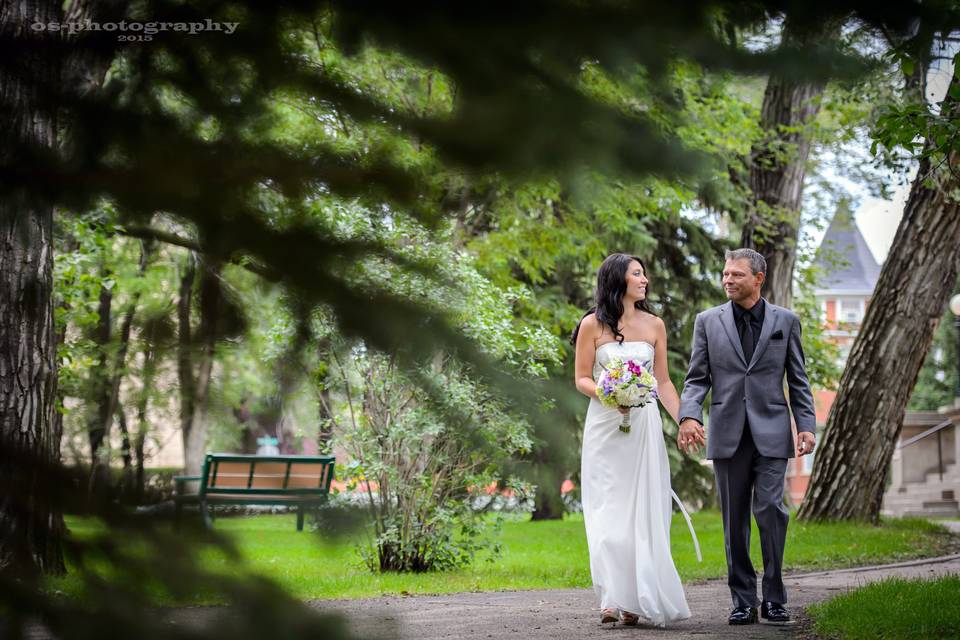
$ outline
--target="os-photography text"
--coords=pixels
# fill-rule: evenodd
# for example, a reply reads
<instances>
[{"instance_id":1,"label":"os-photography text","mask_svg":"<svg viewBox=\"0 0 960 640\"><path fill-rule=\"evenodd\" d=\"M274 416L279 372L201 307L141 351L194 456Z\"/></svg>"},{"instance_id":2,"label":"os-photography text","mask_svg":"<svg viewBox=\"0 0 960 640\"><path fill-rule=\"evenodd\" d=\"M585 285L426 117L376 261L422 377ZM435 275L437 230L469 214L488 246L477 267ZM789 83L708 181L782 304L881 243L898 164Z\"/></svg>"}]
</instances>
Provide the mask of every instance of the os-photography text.
<instances>
[{"instance_id":1,"label":"os-photography text","mask_svg":"<svg viewBox=\"0 0 960 640\"><path fill-rule=\"evenodd\" d=\"M80 21L60 22L54 21L48 22L36 21L31 24L31 29L35 31L66 32L71 35L83 32L98 31L150 36L164 32L184 33L190 35L209 32L220 32L229 35L235 32L240 22L218 22L208 18L201 22L134 21L126 20L111 22L98 22L87 19Z\"/></svg>"}]
</instances>

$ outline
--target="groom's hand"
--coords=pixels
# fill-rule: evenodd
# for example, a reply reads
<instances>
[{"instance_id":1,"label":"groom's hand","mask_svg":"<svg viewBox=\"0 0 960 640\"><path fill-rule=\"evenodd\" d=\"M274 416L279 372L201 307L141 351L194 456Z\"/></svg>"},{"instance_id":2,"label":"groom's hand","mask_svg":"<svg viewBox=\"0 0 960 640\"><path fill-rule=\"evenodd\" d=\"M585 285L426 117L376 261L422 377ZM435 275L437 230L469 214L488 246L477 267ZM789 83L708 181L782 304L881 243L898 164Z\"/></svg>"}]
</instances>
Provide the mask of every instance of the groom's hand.
<instances>
[{"instance_id":1,"label":"groom's hand","mask_svg":"<svg viewBox=\"0 0 960 640\"><path fill-rule=\"evenodd\" d=\"M815 447L815 437L813 433L809 432L798 432L797 449L797 456L803 456L812 453Z\"/></svg>"},{"instance_id":2,"label":"groom's hand","mask_svg":"<svg viewBox=\"0 0 960 640\"><path fill-rule=\"evenodd\" d=\"M705 438L703 426L696 420L692 418L684 418L679 425L679 431L677 439L677 444L681 451L686 452L697 448L705 443Z\"/></svg>"}]
</instances>

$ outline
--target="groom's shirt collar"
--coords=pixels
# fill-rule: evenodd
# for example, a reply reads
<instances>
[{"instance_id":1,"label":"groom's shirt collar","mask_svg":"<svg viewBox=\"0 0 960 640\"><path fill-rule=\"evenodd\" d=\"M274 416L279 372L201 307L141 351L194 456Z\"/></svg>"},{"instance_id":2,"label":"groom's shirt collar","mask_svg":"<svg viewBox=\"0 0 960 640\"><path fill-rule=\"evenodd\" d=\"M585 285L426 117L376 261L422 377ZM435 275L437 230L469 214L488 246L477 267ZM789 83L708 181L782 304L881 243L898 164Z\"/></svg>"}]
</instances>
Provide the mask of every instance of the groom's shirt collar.
<instances>
[{"instance_id":1,"label":"groom's shirt collar","mask_svg":"<svg viewBox=\"0 0 960 640\"><path fill-rule=\"evenodd\" d=\"M745 314L749 314L751 323L756 327L762 327L765 314L765 300L761 297L756 304L749 309L745 309L735 302L732 305L735 318L735 323L739 326Z\"/></svg>"}]
</instances>

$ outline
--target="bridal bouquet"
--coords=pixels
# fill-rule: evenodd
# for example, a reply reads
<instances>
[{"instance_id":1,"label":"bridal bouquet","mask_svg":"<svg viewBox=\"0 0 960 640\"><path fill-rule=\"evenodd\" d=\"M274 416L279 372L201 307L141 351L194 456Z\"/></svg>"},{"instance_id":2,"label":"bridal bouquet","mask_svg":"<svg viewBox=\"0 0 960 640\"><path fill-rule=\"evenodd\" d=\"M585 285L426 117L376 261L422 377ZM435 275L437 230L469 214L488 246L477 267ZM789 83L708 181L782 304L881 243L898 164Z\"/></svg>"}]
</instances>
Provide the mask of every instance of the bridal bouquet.
<instances>
[{"instance_id":1,"label":"bridal bouquet","mask_svg":"<svg viewBox=\"0 0 960 640\"><path fill-rule=\"evenodd\" d=\"M657 382L649 367L649 361L612 359L599 378L596 390L597 396L603 405L615 408L622 407L642 407L657 398ZM629 414L625 414L619 427L620 431L630 433L630 421Z\"/></svg>"}]
</instances>

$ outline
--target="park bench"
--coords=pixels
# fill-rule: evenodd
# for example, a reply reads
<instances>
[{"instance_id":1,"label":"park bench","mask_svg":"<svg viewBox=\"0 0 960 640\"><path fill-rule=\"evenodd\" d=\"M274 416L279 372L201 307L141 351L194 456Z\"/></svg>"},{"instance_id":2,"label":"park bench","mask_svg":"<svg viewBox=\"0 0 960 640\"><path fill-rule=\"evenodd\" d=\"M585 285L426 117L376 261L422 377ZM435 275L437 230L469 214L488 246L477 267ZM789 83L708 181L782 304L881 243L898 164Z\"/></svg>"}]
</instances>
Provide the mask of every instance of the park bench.
<instances>
[{"instance_id":1,"label":"park bench","mask_svg":"<svg viewBox=\"0 0 960 640\"><path fill-rule=\"evenodd\" d=\"M317 508L327 500L334 473L335 458L331 456L312 456L284 455L267 456L207 453L200 476L175 476L175 518L179 522L184 504L198 504L206 527L212 527L211 506L221 504L249 504L297 506L297 530L302 532L305 510Z\"/></svg>"}]
</instances>

